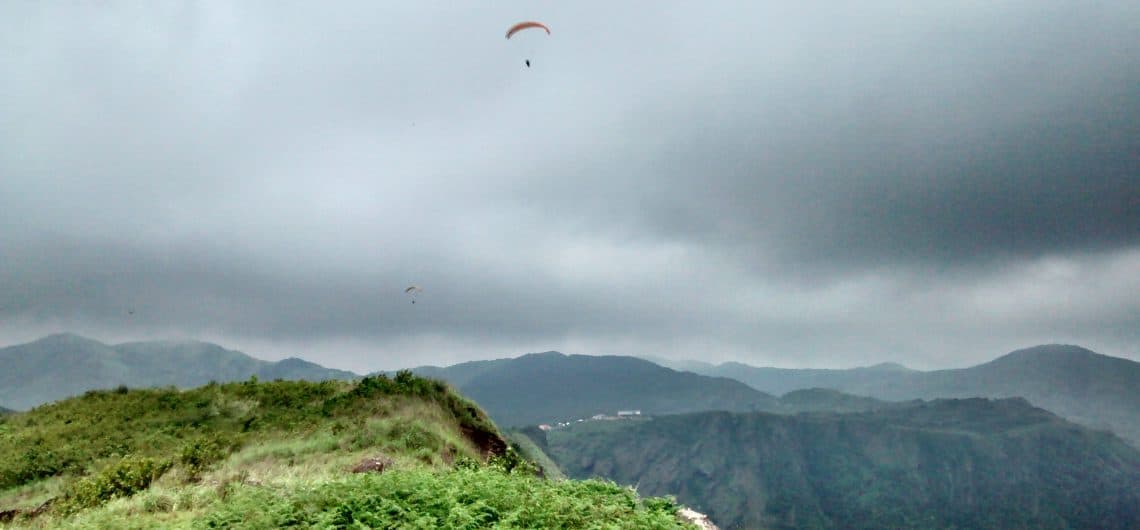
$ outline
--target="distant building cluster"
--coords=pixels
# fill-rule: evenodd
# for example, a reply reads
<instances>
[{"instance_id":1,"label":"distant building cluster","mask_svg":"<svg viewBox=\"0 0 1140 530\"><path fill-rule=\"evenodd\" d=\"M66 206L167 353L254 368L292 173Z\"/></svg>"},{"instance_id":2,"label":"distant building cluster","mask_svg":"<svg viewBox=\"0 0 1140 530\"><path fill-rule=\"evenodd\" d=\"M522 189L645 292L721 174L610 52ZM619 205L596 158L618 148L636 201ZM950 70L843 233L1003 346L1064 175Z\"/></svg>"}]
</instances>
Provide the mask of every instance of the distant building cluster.
<instances>
[{"instance_id":1,"label":"distant building cluster","mask_svg":"<svg viewBox=\"0 0 1140 530\"><path fill-rule=\"evenodd\" d=\"M630 419L639 417L643 417L642 413L640 409L631 409L629 410L621 410L617 411L616 415L609 415L605 413L601 413L594 415L589 418L579 419L563 422L557 422L553 424L542 424L537 427L544 431L548 431L552 429L567 427L575 423L579 423L587 421L598 421L611 420Z\"/></svg>"}]
</instances>

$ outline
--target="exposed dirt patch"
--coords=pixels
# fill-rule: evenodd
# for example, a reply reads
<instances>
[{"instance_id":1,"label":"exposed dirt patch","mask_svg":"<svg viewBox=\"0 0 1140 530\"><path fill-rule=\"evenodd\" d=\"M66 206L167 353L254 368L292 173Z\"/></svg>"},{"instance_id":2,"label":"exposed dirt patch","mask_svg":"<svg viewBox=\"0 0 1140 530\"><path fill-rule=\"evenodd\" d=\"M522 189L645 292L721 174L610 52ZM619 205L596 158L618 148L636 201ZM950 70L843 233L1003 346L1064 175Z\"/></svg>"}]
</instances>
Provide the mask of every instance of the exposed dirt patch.
<instances>
[{"instance_id":1,"label":"exposed dirt patch","mask_svg":"<svg viewBox=\"0 0 1140 530\"><path fill-rule=\"evenodd\" d=\"M485 460L495 456L499 456L506 453L508 445L497 433L468 426L461 426L461 431L464 437L471 441L479 450Z\"/></svg>"},{"instance_id":2,"label":"exposed dirt patch","mask_svg":"<svg viewBox=\"0 0 1140 530\"><path fill-rule=\"evenodd\" d=\"M55 499L53 498L43 503L39 506L31 510L18 508L5 510L0 511L0 523L7 523L11 522L21 515L27 518L33 518L44 513L48 510Z\"/></svg>"},{"instance_id":3,"label":"exposed dirt patch","mask_svg":"<svg viewBox=\"0 0 1140 530\"><path fill-rule=\"evenodd\" d=\"M381 454L380 456L371 458L366 458L353 467L351 471L355 473L373 472L380 473L388 469L392 469L395 460Z\"/></svg>"}]
</instances>

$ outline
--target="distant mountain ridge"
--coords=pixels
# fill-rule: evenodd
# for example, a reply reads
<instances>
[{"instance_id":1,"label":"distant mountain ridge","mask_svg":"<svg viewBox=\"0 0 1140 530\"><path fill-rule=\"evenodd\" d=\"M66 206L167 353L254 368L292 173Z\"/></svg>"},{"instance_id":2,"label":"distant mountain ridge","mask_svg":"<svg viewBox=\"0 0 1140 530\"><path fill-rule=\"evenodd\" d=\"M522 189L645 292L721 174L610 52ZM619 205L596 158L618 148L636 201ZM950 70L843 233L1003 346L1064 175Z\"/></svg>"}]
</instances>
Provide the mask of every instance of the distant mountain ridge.
<instances>
[{"instance_id":1,"label":"distant mountain ridge","mask_svg":"<svg viewBox=\"0 0 1140 530\"><path fill-rule=\"evenodd\" d=\"M478 402L502 428L587 418L600 413L612 415L623 409L639 410L644 414L671 414L709 410L744 411L780 411L784 407L774 396L756 390L734 379L679 372L635 357L568 355L557 352L530 353L516 358L469 362L446 367L425 366L411 369L417 375L441 379L455 387L464 395Z\"/></svg>"},{"instance_id":2,"label":"distant mountain ridge","mask_svg":"<svg viewBox=\"0 0 1140 530\"><path fill-rule=\"evenodd\" d=\"M248 379L252 375L262 379L352 379L359 376L351 372L327 368L295 358L274 362L256 359L246 354L209 343L196 341L167 341L137 342L109 345L79 335L63 333L51 335L32 342L0 349L0 404L17 409L24 409L82 393L88 390L112 388L121 385L132 387L166 386L195 387L214 381L222 382Z\"/></svg>"},{"instance_id":3,"label":"distant mountain ridge","mask_svg":"<svg viewBox=\"0 0 1140 530\"><path fill-rule=\"evenodd\" d=\"M782 395L792 391L810 388L832 388L836 389L853 382L868 385L873 385L897 377L901 374L918 372L897 363L881 363L871 366L842 369L807 369L759 367L737 362L729 362L714 364L688 360L677 361L658 358L657 363L672 368L707 375L734 378L765 392Z\"/></svg>"},{"instance_id":4,"label":"distant mountain ridge","mask_svg":"<svg viewBox=\"0 0 1140 530\"><path fill-rule=\"evenodd\" d=\"M732 377L758 390L780 394L799 388L829 388L852 394L893 401L917 399L982 397L997 398L1021 396L1038 406L1092 428L1111 429L1140 448L1140 362L1103 355L1079 346L1052 344L1016 350L986 363L966 368L929 371L912 370L899 365L883 364L870 367L841 370L804 370L756 367L738 363L729 363L701 368L699 364L689 364L707 375Z\"/></svg>"},{"instance_id":5,"label":"distant mountain ridge","mask_svg":"<svg viewBox=\"0 0 1140 530\"><path fill-rule=\"evenodd\" d=\"M919 402L867 413L788 415L712 412L659 417L651 421L586 423L538 434L539 442L567 476L574 478L598 476L636 487L642 495L669 494L709 515L722 528L1140 528L1140 452L1112 434L1090 430L1066 421L1019 398L997 400L974 398Z\"/></svg>"}]
</instances>

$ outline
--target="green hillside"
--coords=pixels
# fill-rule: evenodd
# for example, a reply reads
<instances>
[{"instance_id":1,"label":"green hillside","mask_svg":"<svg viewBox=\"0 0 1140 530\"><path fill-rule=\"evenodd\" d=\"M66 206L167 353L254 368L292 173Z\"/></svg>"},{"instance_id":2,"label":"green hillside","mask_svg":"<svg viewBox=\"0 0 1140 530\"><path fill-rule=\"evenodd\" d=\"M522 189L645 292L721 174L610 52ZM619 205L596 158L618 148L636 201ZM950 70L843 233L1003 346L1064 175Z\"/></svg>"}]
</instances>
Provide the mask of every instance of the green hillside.
<instances>
[{"instance_id":1,"label":"green hillside","mask_svg":"<svg viewBox=\"0 0 1140 530\"><path fill-rule=\"evenodd\" d=\"M56 334L33 342L0 349L0 403L20 411L52 401L81 394L87 390L109 388L124 385L134 388L172 385L182 388L192 388L213 381L221 382L240 381L255 375L262 379L284 379L317 381L331 379L349 380L359 376L350 372L326 368L296 358L273 362L256 359L241 352L226 349L214 344L196 341L165 341L137 342L109 345L73 334Z\"/></svg>"},{"instance_id":2,"label":"green hillside","mask_svg":"<svg viewBox=\"0 0 1140 530\"><path fill-rule=\"evenodd\" d=\"M864 413L787 415L713 412L661 417L648 421L596 421L550 431L544 443L562 471L572 478L601 477L636 486L641 494L675 494L678 500L703 512L723 528L1084 528L1117 529L1140 528L1140 453L1113 434L1081 428L1021 399L993 400L938 400Z\"/></svg>"},{"instance_id":3,"label":"green hillside","mask_svg":"<svg viewBox=\"0 0 1140 530\"><path fill-rule=\"evenodd\" d=\"M445 384L404 373L391 378L371 377L355 382L255 381L208 385L183 392L174 388L97 391L0 418L0 523L37 528L240 528L321 527L476 528L595 527L680 528L675 507L668 499L639 499L630 489L599 481L547 481L536 476L536 467L510 448L488 417L473 403L453 393Z\"/></svg>"}]
</instances>

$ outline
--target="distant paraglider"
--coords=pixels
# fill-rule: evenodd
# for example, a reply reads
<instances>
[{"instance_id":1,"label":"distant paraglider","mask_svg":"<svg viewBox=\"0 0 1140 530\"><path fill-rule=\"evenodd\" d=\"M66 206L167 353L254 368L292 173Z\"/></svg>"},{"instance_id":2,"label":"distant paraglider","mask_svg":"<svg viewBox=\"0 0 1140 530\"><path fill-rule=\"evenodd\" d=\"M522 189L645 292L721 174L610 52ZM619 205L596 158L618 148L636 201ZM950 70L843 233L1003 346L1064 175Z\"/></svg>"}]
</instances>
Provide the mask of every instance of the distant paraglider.
<instances>
[{"instance_id":1,"label":"distant paraglider","mask_svg":"<svg viewBox=\"0 0 1140 530\"><path fill-rule=\"evenodd\" d=\"M509 39L515 34L526 29L539 28L545 30L548 35L551 34L550 28L541 22L533 21L524 21L511 26L506 33L506 38ZM531 61L527 58L525 61L525 65L529 68L531 67Z\"/></svg>"},{"instance_id":2,"label":"distant paraglider","mask_svg":"<svg viewBox=\"0 0 1140 530\"><path fill-rule=\"evenodd\" d=\"M404 291L405 295L410 295L412 299L410 303L415 304L416 302L416 295L424 290L421 287L413 284L407 287Z\"/></svg>"}]
</instances>

